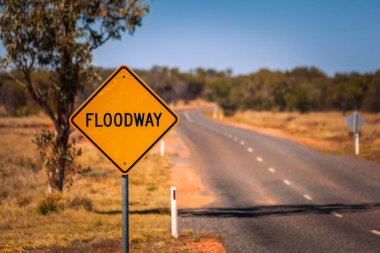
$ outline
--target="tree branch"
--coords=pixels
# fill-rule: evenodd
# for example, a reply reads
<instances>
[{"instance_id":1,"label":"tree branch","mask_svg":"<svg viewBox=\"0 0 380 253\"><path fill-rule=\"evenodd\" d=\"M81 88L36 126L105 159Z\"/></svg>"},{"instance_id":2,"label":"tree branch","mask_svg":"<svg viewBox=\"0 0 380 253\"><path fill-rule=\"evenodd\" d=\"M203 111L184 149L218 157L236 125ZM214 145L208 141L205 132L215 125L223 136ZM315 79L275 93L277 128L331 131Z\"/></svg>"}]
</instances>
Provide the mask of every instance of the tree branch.
<instances>
[{"instance_id":1,"label":"tree branch","mask_svg":"<svg viewBox=\"0 0 380 253\"><path fill-rule=\"evenodd\" d=\"M46 101L43 100L41 96L35 89L30 78L30 74L24 71L24 74L27 80L27 84L26 84L20 80L14 75L9 71L7 71L7 74L22 87L23 87L28 90L28 91L31 95L33 99L45 112L53 122L56 129L57 130L60 128L58 124L57 120L53 112L49 106L48 106Z\"/></svg>"}]
</instances>

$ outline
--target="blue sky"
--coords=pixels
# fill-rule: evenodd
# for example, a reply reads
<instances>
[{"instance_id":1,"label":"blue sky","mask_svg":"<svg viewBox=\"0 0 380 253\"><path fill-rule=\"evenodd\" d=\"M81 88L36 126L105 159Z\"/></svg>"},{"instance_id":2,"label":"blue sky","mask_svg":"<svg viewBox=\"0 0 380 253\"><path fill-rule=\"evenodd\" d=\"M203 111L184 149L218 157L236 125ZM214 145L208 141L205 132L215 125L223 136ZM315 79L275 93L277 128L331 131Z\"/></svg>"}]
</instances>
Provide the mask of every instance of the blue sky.
<instances>
[{"instance_id":1,"label":"blue sky","mask_svg":"<svg viewBox=\"0 0 380 253\"><path fill-rule=\"evenodd\" d=\"M201 67L221 69L232 68L235 74L247 73L263 68L287 70L297 66L315 66L330 74L349 71L370 72L380 68L380 0L236 0L232 1L216 0L152 0L150 13L144 18L142 27L138 28L133 36L125 34L121 41L111 41L94 52L94 66L115 67L124 63L134 68L149 68L155 65L164 65L185 70Z\"/></svg>"}]
</instances>

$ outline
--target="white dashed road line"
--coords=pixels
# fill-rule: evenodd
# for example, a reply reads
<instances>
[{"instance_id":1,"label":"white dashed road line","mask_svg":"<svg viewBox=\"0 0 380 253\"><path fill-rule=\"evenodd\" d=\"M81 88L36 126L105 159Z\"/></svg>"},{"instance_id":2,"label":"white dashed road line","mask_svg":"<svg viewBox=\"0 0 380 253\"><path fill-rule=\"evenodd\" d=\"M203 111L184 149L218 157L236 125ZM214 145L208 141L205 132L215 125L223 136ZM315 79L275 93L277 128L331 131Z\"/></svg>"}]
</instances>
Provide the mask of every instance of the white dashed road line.
<instances>
[{"instance_id":1,"label":"white dashed road line","mask_svg":"<svg viewBox=\"0 0 380 253\"><path fill-rule=\"evenodd\" d=\"M303 197L308 200L312 200L312 197L307 194L304 194Z\"/></svg>"},{"instance_id":2,"label":"white dashed road line","mask_svg":"<svg viewBox=\"0 0 380 253\"><path fill-rule=\"evenodd\" d=\"M225 133L224 132L224 136L234 140L234 141L238 141L238 139L237 137L233 137L231 134ZM187 121L192 122L194 122L193 121L188 114L187 110L186 112L185 110L184 115ZM343 218L343 215L337 212L331 212L332 215L338 218ZM303 197L311 202L312 198L310 195L304 193ZM373 229L374 230L370 230L370 232L378 236L380 236L380 231ZM290 180L284 179L283 182L286 185L290 186L291 184ZM268 167L268 171L272 173L275 173L275 169L271 167ZM259 156L257 156L256 159L259 162L263 162L263 158ZM253 148L249 147L248 146L247 151L251 153L253 152ZM241 145L245 145L245 141L241 140L240 143Z\"/></svg>"},{"instance_id":3,"label":"white dashed road line","mask_svg":"<svg viewBox=\"0 0 380 253\"><path fill-rule=\"evenodd\" d=\"M341 214L336 212L332 212L330 213L336 217L341 218L344 216Z\"/></svg>"}]
</instances>

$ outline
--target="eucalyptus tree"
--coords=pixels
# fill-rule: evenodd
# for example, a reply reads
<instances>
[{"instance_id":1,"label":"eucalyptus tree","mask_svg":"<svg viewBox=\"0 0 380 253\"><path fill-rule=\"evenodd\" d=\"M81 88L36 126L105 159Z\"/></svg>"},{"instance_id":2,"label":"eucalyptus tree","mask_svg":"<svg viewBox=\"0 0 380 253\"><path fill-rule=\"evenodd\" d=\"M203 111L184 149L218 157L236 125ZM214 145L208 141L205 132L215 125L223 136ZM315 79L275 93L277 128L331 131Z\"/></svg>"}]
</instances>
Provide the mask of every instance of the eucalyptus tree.
<instances>
[{"instance_id":1,"label":"eucalyptus tree","mask_svg":"<svg viewBox=\"0 0 380 253\"><path fill-rule=\"evenodd\" d=\"M54 124L54 132L42 132L35 140L45 161L48 174L48 190L56 189L62 192L66 176L75 171L74 158L78 154L70 140L70 132L69 117L73 112L77 95L84 85L92 80L94 76L94 69L91 64L93 51L113 39L120 39L124 32L134 33L135 29L142 24L142 18L149 10L148 4L140 0L16 0L0 0L0 37L6 52L2 57L2 64L8 69L8 73L22 86L26 89L32 98L43 110ZM38 70L46 70L50 72L50 80L48 85L41 86L34 82L33 73ZM18 78L11 73L16 70L23 72L23 78Z\"/></svg>"}]
</instances>

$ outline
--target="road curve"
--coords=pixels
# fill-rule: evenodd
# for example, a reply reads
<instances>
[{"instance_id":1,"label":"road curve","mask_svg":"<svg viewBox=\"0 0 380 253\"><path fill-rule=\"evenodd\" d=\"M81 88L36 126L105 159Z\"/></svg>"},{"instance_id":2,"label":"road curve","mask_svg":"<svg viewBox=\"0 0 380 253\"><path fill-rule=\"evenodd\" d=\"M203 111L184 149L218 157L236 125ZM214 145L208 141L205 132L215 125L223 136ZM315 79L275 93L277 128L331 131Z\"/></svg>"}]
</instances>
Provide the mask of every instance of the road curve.
<instances>
[{"instance_id":1,"label":"road curve","mask_svg":"<svg viewBox=\"0 0 380 253\"><path fill-rule=\"evenodd\" d=\"M187 228L216 231L225 235L224 239L228 252L380 252L380 166L362 158L333 156L319 153L299 144L283 139L269 136L243 129L219 124L213 120L204 117L200 110L180 111L182 121L178 129L190 147L197 172L202 179L217 196L217 201L203 208L195 209L180 209L180 229Z\"/></svg>"}]
</instances>

